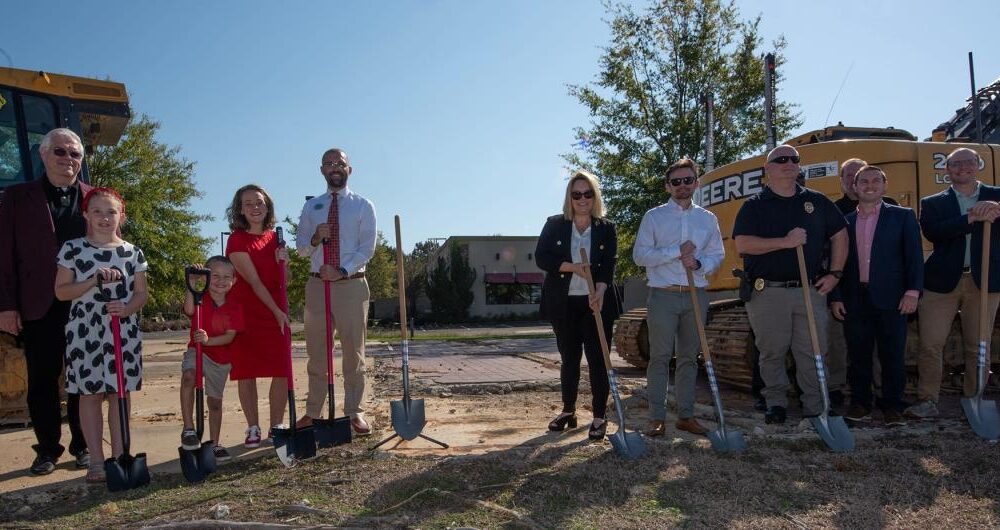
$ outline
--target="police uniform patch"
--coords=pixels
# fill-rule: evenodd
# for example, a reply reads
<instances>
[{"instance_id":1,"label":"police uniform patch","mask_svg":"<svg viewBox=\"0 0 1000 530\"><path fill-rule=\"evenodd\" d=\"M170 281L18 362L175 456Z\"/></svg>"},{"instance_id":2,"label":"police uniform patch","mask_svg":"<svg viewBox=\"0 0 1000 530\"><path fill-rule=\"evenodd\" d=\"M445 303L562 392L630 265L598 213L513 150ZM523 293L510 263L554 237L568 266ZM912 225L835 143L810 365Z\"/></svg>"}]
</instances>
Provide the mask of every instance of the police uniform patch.
<instances>
[{"instance_id":1,"label":"police uniform patch","mask_svg":"<svg viewBox=\"0 0 1000 530\"><path fill-rule=\"evenodd\" d=\"M805 212L809 214L813 213L815 209L814 205L810 202L809 203L808 201L804 203L804 208Z\"/></svg>"},{"instance_id":2,"label":"police uniform patch","mask_svg":"<svg viewBox=\"0 0 1000 530\"><path fill-rule=\"evenodd\" d=\"M765 280L762 278L757 278L754 283L754 289L757 291L763 291L763 290L765 286Z\"/></svg>"}]
</instances>

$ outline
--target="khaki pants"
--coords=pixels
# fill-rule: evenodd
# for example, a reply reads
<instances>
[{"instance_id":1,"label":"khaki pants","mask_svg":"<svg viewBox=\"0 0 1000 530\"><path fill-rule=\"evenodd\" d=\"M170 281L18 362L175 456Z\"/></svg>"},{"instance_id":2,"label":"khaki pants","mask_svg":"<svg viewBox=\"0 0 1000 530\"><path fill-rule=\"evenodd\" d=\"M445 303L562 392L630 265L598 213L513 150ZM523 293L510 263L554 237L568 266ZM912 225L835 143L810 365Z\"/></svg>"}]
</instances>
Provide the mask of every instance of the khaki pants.
<instances>
[{"instance_id":1,"label":"khaki pants","mask_svg":"<svg viewBox=\"0 0 1000 530\"><path fill-rule=\"evenodd\" d=\"M918 362L918 400L923 401L938 401L941 386L943 349L950 331L955 314L960 310L965 365L964 394L970 396L976 393L976 370L978 362L979 324L979 301L980 291L976 286L971 274L965 273L961 278L956 288L951 293L941 293L925 290L919 304L919 328L920 342ZM990 329L987 336L991 336L992 328L1000 302L1000 293L988 293L988 305Z\"/></svg>"},{"instance_id":2,"label":"khaki pants","mask_svg":"<svg viewBox=\"0 0 1000 530\"><path fill-rule=\"evenodd\" d=\"M366 394L366 369L364 352L370 292L365 278L331 282L331 321L333 332L340 338L339 347L335 352L340 354L343 360L344 394L343 407L345 416L363 412L362 404ZM305 286L305 308L304 315L308 357L307 369L309 382L306 403L306 414L313 418L325 417L323 406L327 397L326 331L324 281L311 276Z\"/></svg>"},{"instance_id":3,"label":"khaki pants","mask_svg":"<svg viewBox=\"0 0 1000 530\"><path fill-rule=\"evenodd\" d=\"M762 378L766 386L762 392L769 407L776 406L787 407L787 397L789 386L785 364L786 353L791 349L796 365L796 379L803 393L801 397L804 415L816 415L824 410L803 296L801 288L769 287L760 292L754 292L751 301L746 304L749 318L756 340L756 345L760 353L759 364ZM827 345L827 319L826 298L811 287L811 301L815 317L819 346L822 351Z\"/></svg>"}]
</instances>

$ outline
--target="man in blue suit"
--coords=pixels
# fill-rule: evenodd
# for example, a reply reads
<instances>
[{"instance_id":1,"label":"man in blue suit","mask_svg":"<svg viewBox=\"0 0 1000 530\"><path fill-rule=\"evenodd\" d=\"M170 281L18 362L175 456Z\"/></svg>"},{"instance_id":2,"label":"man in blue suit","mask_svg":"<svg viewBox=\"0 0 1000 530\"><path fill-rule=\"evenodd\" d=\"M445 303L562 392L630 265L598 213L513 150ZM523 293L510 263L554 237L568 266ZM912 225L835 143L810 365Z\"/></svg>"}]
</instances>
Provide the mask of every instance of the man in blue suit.
<instances>
[{"instance_id":1,"label":"man in blue suit","mask_svg":"<svg viewBox=\"0 0 1000 530\"><path fill-rule=\"evenodd\" d=\"M948 189L921 200L920 223L924 235L933 245L933 251L926 261L924 292L919 307L920 351L918 361L918 403L906 410L905 414L912 417L924 418L936 416L942 376L942 351L956 313L961 310L965 367L964 394L969 397L976 392L976 376L980 287L988 290L988 322L994 322L1000 300L1000 229L995 223L1000 214L1000 188L982 183L976 178L984 164L975 150L959 147L947 157L946 164L951 185ZM991 246L988 286L980 286L983 226L986 221L992 223Z\"/></svg>"},{"instance_id":2,"label":"man in blue suit","mask_svg":"<svg viewBox=\"0 0 1000 530\"><path fill-rule=\"evenodd\" d=\"M876 342L881 366L882 394L879 404L886 426L904 425L902 414L902 398L905 385L904 362L908 315L916 311L923 282L923 258L919 226L912 210L882 202L887 182L885 172L877 166L865 165L855 174L854 183L859 202L856 210L847 215L849 250L842 281L831 305L834 315L845 320L845 332L850 360L851 405L844 418L855 421L869 420L872 407L872 356Z\"/></svg>"}]
</instances>

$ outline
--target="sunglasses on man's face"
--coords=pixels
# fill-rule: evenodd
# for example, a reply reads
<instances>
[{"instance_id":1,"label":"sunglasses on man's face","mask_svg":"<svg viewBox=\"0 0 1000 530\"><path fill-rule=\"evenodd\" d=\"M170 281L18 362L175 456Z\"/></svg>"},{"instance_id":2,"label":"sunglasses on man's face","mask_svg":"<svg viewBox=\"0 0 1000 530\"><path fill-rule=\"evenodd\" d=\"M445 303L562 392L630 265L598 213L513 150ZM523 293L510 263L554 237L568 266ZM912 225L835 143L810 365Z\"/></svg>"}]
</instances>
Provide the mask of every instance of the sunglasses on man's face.
<instances>
[{"instance_id":1,"label":"sunglasses on man's face","mask_svg":"<svg viewBox=\"0 0 1000 530\"><path fill-rule=\"evenodd\" d=\"M588 190L583 192L575 191L571 192L572 199L576 200L585 199L591 199L595 196L593 190Z\"/></svg>"},{"instance_id":2,"label":"sunglasses on man's face","mask_svg":"<svg viewBox=\"0 0 1000 530\"><path fill-rule=\"evenodd\" d=\"M74 160L78 160L82 158L82 153L78 151L72 150L68 150L64 148L60 147L56 147L52 149L53 154L59 157L63 157L68 156Z\"/></svg>"},{"instance_id":3,"label":"sunglasses on man's face","mask_svg":"<svg viewBox=\"0 0 1000 530\"><path fill-rule=\"evenodd\" d=\"M800 157L796 155L785 155L776 157L768 161L768 163L781 164L785 164L789 162L793 163L798 164L800 160Z\"/></svg>"},{"instance_id":4,"label":"sunglasses on man's face","mask_svg":"<svg viewBox=\"0 0 1000 530\"><path fill-rule=\"evenodd\" d=\"M695 182L696 178L691 176L686 177L678 178L672 178L668 180L671 186L689 185Z\"/></svg>"}]
</instances>

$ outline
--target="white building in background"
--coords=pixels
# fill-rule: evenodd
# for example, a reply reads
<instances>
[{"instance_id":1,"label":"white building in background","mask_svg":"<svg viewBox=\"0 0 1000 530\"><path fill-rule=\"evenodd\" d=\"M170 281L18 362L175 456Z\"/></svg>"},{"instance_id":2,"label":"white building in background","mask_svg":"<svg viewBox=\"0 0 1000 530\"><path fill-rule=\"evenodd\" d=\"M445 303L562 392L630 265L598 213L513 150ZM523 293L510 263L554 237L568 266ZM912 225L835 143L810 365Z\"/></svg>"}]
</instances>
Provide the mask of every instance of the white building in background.
<instances>
[{"instance_id":1,"label":"white building in background","mask_svg":"<svg viewBox=\"0 0 1000 530\"><path fill-rule=\"evenodd\" d=\"M429 270L436 267L439 256L449 261L451 245L456 245L468 260L470 266L478 275L473 285L474 300L470 310L470 316L485 317L538 312L544 273L534 262L534 253L538 236L451 236L443 243L437 254L430 259L428 264Z\"/></svg>"}]
</instances>

